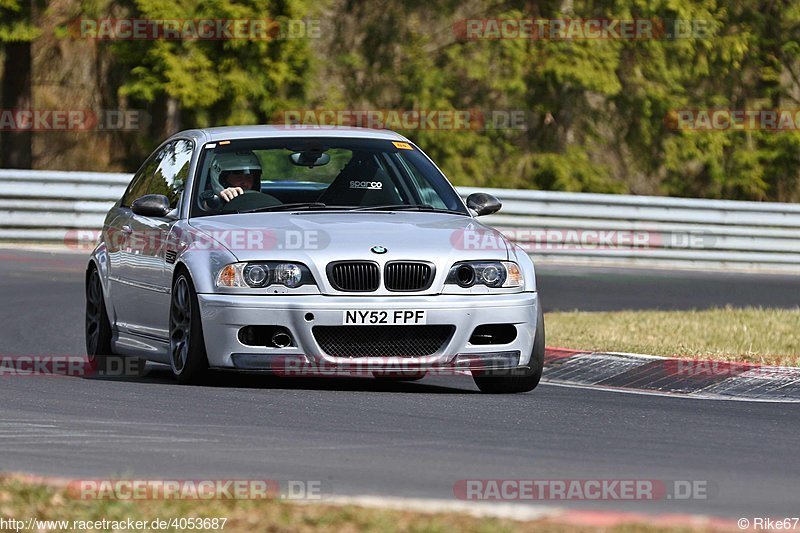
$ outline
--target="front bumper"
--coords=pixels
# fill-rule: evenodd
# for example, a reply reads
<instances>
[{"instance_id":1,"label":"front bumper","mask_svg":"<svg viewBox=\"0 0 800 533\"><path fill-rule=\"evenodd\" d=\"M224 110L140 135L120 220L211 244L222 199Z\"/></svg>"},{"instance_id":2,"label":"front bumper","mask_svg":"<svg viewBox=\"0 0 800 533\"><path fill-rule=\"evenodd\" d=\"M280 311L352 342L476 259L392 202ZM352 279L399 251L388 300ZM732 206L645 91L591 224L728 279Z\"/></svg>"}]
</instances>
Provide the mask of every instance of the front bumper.
<instances>
[{"instance_id":1,"label":"front bumper","mask_svg":"<svg viewBox=\"0 0 800 533\"><path fill-rule=\"evenodd\" d=\"M334 368L375 371L448 368L453 369L507 369L528 366L533 347L539 302L538 293L524 293L493 295L449 295L372 297L354 296L294 295L290 296L260 295L199 294L198 298L209 365L216 368L271 371L276 372L297 370L306 365L316 368ZM450 325L455 328L451 337L432 355L421 357L333 357L321 348L312 331L313 326L341 326L343 311L356 310L388 311L414 309L427 311L427 325ZM290 331L296 345L283 348L245 345L239 340L239 329L250 325L267 326L283 326ZM475 328L484 324L513 324L516 329L516 338L508 344L472 345L469 340ZM313 320L308 320L308 313L313 313Z\"/></svg>"}]
</instances>

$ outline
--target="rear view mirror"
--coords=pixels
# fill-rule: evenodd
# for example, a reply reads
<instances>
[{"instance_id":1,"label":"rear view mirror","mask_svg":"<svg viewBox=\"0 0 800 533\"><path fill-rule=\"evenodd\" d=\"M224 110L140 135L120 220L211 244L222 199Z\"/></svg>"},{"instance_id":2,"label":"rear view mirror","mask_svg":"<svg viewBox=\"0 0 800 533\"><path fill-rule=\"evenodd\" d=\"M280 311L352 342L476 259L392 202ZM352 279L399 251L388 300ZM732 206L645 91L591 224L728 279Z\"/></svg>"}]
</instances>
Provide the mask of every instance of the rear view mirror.
<instances>
[{"instance_id":1,"label":"rear view mirror","mask_svg":"<svg viewBox=\"0 0 800 533\"><path fill-rule=\"evenodd\" d=\"M493 214L501 209L502 204L494 195L479 192L470 194L466 199L467 207L476 212L478 216Z\"/></svg>"},{"instance_id":2,"label":"rear view mirror","mask_svg":"<svg viewBox=\"0 0 800 533\"><path fill-rule=\"evenodd\" d=\"M318 166L323 166L329 163L331 158L329 154L320 151L312 150L308 150L306 151L293 153L289 156L294 165L308 167L310 168Z\"/></svg>"}]
</instances>

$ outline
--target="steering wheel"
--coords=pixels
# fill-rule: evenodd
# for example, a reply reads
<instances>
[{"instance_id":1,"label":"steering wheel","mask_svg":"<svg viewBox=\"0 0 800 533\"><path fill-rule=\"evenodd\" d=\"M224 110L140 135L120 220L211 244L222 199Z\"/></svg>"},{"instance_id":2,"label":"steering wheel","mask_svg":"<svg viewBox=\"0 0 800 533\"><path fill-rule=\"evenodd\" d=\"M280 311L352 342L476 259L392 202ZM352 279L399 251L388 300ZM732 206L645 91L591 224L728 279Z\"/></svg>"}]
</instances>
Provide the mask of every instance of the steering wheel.
<instances>
[{"instance_id":1,"label":"steering wheel","mask_svg":"<svg viewBox=\"0 0 800 533\"><path fill-rule=\"evenodd\" d=\"M226 213L256 209L275 205L279 205L283 202L272 196L255 190L246 190L244 193L237 196L222 206L221 212Z\"/></svg>"}]
</instances>

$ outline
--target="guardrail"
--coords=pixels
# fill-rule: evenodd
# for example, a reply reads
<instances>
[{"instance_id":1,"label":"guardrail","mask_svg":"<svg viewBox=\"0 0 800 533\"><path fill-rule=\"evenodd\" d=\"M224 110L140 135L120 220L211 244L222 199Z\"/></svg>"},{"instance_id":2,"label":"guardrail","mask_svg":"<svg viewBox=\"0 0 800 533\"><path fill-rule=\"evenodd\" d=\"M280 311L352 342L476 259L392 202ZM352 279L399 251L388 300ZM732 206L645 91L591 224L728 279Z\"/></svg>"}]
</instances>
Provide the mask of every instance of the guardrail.
<instances>
[{"instance_id":1,"label":"guardrail","mask_svg":"<svg viewBox=\"0 0 800 533\"><path fill-rule=\"evenodd\" d=\"M651 265L655 264L703 268L741 268L800 272L800 205L795 204L622 195L495 189L459 188L459 193L465 196L476 191L490 192L502 200L503 208L499 213L482 219L501 230L539 259L551 258L584 261Z\"/></svg>"},{"instance_id":2,"label":"guardrail","mask_svg":"<svg viewBox=\"0 0 800 533\"><path fill-rule=\"evenodd\" d=\"M479 191L493 193L504 203L501 212L481 219L488 224L498 228L538 259L578 262L689 266L699 267L764 269L800 272L800 205L772 203L502 189L482 189L462 187L457 190L464 196ZM0 170L0 241L61 243L87 233L74 230L99 230L107 210L121 195L132 175L119 173L7 170Z\"/></svg>"}]
</instances>

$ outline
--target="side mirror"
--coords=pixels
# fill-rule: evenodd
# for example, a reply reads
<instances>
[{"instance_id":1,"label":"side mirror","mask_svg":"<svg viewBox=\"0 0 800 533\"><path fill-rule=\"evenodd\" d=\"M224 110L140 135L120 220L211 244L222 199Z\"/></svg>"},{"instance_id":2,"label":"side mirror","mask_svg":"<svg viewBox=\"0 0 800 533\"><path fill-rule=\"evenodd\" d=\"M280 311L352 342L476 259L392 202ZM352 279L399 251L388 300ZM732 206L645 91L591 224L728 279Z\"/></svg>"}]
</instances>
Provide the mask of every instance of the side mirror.
<instances>
[{"instance_id":1,"label":"side mirror","mask_svg":"<svg viewBox=\"0 0 800 533\"><path fill-rule=\"evenodd\" d=\"M165 217L171 210L169 199L166 196L158 194L147 194L133 201L131 205L131 209L135 214L148 217Z\"/></svg>"},{"instance_id":2,"label":"side mirror","mask_svg":"<svg viewBox=\"0 0 800 533\"><path fill-rule=\"evenodd\" d=\"M478 192L469 195L466 200L467 207L476 212L478 216L493 214L501 209L502 203L493 195L486 193Z\"/></svg>"}]
</instances>

